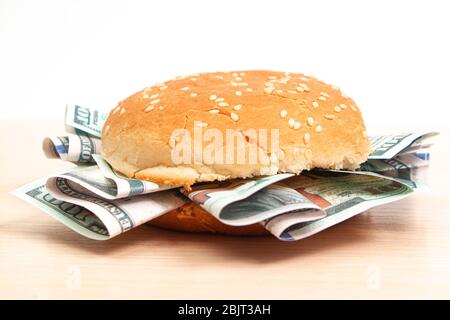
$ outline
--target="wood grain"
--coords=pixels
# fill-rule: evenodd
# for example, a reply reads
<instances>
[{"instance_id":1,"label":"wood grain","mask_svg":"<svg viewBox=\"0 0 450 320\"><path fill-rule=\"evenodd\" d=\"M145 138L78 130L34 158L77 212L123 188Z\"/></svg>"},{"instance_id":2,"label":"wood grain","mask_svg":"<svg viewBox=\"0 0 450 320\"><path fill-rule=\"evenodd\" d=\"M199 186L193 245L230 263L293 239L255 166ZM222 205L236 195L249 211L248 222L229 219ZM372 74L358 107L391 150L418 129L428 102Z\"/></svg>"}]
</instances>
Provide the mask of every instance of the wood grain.
<instances>
[{"instance_id":1,"label":"wood grain","mask_svg":"<svg viewBox=\"0 0 450 320\"><path fill-rule=\"evenodd\" d=\"M135 299L260 298L273 299L323 298L450 298L450 196L447 183L450 179L445 164L450 155L448 149L449 135L442 135L433 151L434 160L430 172L431 191L418 193L402 201L370 210L308 239L288 244L270 237L246 238L178 233L142 226L109 241L99 242L83 238L34 207L11 196L8 192L30 181L69 166L61 161L45 159L40 149L41 140L44 135L62 133L63 127L56 122L35 122L30 120L0 122L0 143L2 154L0 161L0 299L24 298L28 299L117 298Z\"/></svg>"}]
</instances>

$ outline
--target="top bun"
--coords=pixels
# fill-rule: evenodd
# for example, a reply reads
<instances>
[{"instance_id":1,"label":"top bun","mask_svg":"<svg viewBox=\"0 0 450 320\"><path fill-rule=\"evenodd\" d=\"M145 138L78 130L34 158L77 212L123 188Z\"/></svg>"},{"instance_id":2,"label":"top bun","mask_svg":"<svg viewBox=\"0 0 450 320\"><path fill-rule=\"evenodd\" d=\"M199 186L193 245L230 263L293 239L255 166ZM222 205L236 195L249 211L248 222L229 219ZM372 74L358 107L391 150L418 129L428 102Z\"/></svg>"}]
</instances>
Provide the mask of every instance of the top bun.
<instances>
[{"instance_id":1,"label":"top bun","mask_svg":"<svg viewBox=\"0 0 450 320\"><path fill-rule=\"evenodd\" d=\"M270 71L237 71L194 74L161 83L145 88L122 101L110 113L102 133L102 154L114 169L128 176L164 184L189 186L195 182L241 178L285 172L296 173L314 168L335 169L354 169L367 160L369 145L362 116L354 101L345 95L336 87L302 74ZM223 134L223 140L215 140L214 149L206 145L212 141L201 135L203 149L195 149L194 135L201 129L202 134L209 129L216 129L216 133ZM185 161L173 160L178 146L185 146L189 141L185 135L173 134L175 129L181 129L192 138L188 153L183 153ZM233 149L226 149L226 129L234 129L237 136L241 138L241 144ZM268 140L273 139L272 132L276 132L277 142L258 140L248 132L260 133L261 128L267 130ZM257 150L258 161L237 161L239 152L246 153ZM215 161L207 160L202 152L207 152L215 157ZM229 156L232 162L218 161Z\"/></svg>"}]
</instances>

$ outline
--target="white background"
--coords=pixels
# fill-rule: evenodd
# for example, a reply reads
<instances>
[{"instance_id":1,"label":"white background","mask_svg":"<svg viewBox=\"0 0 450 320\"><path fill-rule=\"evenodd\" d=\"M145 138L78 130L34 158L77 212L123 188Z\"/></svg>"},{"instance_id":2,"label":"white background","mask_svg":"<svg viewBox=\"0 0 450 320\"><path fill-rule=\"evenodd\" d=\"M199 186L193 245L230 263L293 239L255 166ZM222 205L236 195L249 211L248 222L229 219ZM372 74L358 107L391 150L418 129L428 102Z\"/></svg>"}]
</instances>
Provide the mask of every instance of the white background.
<instances>
[{"instance_id":1,"label":"white background","mask_svg":"<svg viewBox=\"0 0 450 320\"><path fill-rule=\"evenodd\" d=\"M118 101L147 85L191 72L242 69L271 69L303 73L314 76L341 87L345 93L353 97L361 108L370 133L372 128L383 126L393 131L443 129L449 122L450 80L450 13L448 1L265 1L235 0L217 1L34 1L0 0L0 119L24 117L62 119L65 103L71 103L107 109L114 107Z\"/></svg>"}]
</instances>

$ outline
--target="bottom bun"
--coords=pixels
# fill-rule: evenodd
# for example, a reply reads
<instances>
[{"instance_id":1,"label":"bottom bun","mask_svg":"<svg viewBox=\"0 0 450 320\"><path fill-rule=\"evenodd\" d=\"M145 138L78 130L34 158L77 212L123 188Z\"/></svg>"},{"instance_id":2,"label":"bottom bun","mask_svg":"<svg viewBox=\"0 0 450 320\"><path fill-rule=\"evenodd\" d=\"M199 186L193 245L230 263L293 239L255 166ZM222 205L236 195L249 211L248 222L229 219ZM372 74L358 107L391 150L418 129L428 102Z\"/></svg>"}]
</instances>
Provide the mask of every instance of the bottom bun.
<instances>
[{"instance_id":1,"label":"bottom bun","mask_svg":"<svg viewBox=\"0 0 450 320\"><path fill-rule=\"evenodd\" d=\"M150 221L149 224L161 228L186 232L197 232L195 233L209 232L227 235L246 236L255 236L268 235L269 233L261 224L254 224L246 226L232 226L221 223L219 220L194 203L187 203L181 207L171 211L161 216Z\"/></svg>"}]
</instances>

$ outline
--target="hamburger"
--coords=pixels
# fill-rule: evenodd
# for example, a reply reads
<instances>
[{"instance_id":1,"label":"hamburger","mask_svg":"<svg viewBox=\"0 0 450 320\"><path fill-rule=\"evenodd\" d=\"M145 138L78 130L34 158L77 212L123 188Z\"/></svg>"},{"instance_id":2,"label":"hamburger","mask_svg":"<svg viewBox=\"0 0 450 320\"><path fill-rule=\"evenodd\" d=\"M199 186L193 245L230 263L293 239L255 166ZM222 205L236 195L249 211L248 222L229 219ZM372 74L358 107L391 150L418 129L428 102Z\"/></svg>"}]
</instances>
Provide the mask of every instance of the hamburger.
<instances>
[{"instance_id":1,"label":"hamburger","mask_svg":"<svg viewBox=\"0 0 450 320\"><path fill-rule=\"evenodd\" d=\"M297 174L314 168L354 170L367 160L370 149L365 127L360 110L352 99L342 93L338 87L327 84L315 78L297 73L255 70L251 71L220 72L193 74L147 87L120 102L110 113L103 128L102 137L102 155L114 169L128 177L174 186L184 186L187 190L195 183L270 175L285 172ZM170 229L193 232L209 231L230 234L260 235L267 232L260 224L242 227L226 226L196 205L189 203L154 220L150 224Z\"/></svg>"}]
</instances>

